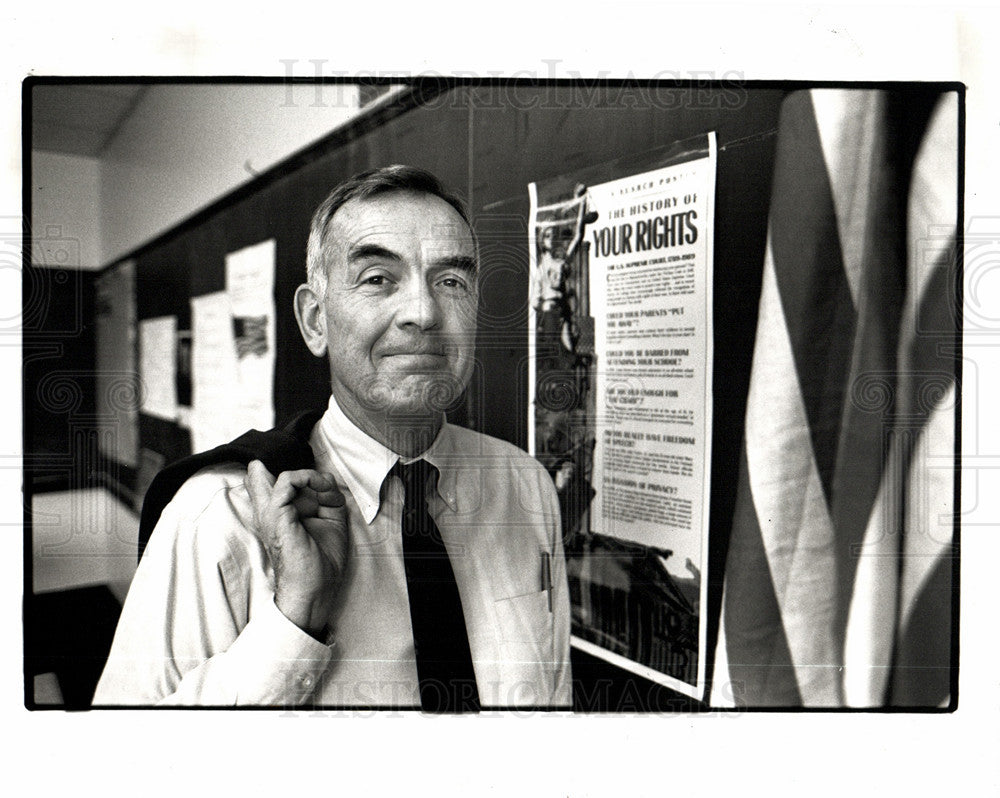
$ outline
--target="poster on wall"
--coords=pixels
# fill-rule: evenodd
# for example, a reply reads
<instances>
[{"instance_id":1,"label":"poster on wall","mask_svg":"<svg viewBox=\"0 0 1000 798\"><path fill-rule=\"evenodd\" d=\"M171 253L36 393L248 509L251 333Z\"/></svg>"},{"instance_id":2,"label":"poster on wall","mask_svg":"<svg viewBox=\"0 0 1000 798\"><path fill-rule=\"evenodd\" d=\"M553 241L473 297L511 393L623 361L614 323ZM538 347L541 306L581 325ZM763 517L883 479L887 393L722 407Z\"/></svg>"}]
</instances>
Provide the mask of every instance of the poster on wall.
<instances>
[{"instance_id":1,"label":"poster on wall","mask_svg":"<svg viewBox=\"0 0 1000 798\"><path fill-rule=\"evenodd\" d=\"M226 255L226 290L192 298L191 363L192 408L190 418L193 451L198 452L229 441L251 428L266 430L274 426L275 306L274 302L275 242L271 239Z\"/></svg>"},{"instance_id":2,"label":"poster on wall","mask_svg":"<svg viewBox=\"0 0 1000 798\"><path fill-rule=\"evenodd\" d=\"M253 428L264 430L274 427L274 403L275 333L276 315L274 297L275 267L275 240L270 239L228 254L225 260L226 288L231 304L239 390L238 403L240 414L246 423L245 429Z\"/></svg>"},{"instance_id":3,"label":"poster on wall","mask_svg":"<svg viewBox=\"0 0 1000 798\"><path fill-rule=\"evenodd\" d=\"M231 440L244 429L234 431L236 425L233 412L235 400L233 395L237 379L235 344L232 333L232 311L228 295L222 291L191 298L192 346L192 409L189 417L193 452L201 452Z\"/></svg>"},{"instance_id":4,"label":"poster on wall","mask_svg":"<svg viewBox=\"0 0 1000 798\"><path fill-rule=\"evenodd\" d=\"M529 450L550 471L559 494L573 613L573 642L578 648L694 698L704 698L707 582L701 577L707 560L712 408L712 305L714 202L716 159L714 134L710 133L635 157L530 185L529 255Z\"/></svg>"}]
</instances>

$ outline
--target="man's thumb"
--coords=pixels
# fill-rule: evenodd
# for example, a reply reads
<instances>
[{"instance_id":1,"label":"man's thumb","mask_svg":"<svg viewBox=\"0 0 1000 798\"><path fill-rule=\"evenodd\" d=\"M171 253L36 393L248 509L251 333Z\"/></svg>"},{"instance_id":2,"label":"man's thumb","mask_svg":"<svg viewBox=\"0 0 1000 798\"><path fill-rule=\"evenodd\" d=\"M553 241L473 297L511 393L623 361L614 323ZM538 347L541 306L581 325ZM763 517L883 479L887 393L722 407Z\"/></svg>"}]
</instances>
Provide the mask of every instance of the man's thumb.
<instances>
[{"instance_id":1,"label":"man's thumb","mask_svg":"<svg viewBox=\"0 0 1000 798\"><path fill-rule=\"evenodd\" d=\"M323 554L334 567L338 575L342 575L346 568L349 546L349 539L347 515L345 507L331 507L327 506L322 518L309 518L301 520L305 529L316 542Z\"/></svg>"}]
</instances>

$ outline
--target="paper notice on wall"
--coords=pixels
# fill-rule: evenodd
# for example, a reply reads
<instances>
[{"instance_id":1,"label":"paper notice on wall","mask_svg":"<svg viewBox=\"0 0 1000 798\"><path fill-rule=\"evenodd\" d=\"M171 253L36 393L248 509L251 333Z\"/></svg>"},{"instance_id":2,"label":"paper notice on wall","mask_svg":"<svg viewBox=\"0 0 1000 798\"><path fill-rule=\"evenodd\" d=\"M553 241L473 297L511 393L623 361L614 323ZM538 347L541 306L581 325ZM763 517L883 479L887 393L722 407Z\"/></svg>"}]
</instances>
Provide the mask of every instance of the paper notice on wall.
<instances>
[{"instance_id":1,"label":"paper notice on wall","mask_svg":"<svg viewBox=\"0 0 1000 798\"><path fill-rule=\"evenodd\" d=\"M226 257L226 291L192 298L192 399L191 426L193 450L197 452L231 440L251 428L266 430L274 426L275 305L274 301L275 241L269 240L232 253Z\"/></svg>"},{"instance_id":2,"label":"paper notice on wall","mask_svg":"<svg viewBox=\"0 0 1000 798\"><path fill-rule=\"evenodd\" d=\"M193 452L200 452L230 440L246 429L235 412L238 403L236 397L239 381L232 321L231 301L225 291L191 298L192 411L189 417Z\"/></svg>"},{"instance_id":3,"label":"paper notice on wall","mask_svg":"<svg viewBox=\"0 0 1000 798\"><path fill-rule=\"evenodd\" d=\"M253 428L265 430L274 426L274 411L275 325L274 283L275 279L275 240L270 239L226 255L226 289L231 301L233 320L233 328L239 377L241 406Z\"/></svg>"},{"instance_id":4,"label":"paper notice on wall","mask_svg":"<svg viewBox=\"0 0 1000 798\"><path fill-rule=\"evenodd\" d=\"M141 411L145 414L172 421L177 418L176 367L176 338L177 318L172 316L140 320L139 325L140 372L141 386Z\"/></svg>"},{"instance_id":5,"label":"paper notice on wall","mask_svg":"<svg viewBox=\"0 0 1000 798\"><path fill-rule=\"evenodd\" d=\"M714 134L706 134L655 150L530 185L529 254L529 449L553 477L559 499L573 609L573 645L692 697L702 696L705 682L707 581L701 576L707 562L712 408L712 310L715 149Z\"/></svg>"}]
</instances>

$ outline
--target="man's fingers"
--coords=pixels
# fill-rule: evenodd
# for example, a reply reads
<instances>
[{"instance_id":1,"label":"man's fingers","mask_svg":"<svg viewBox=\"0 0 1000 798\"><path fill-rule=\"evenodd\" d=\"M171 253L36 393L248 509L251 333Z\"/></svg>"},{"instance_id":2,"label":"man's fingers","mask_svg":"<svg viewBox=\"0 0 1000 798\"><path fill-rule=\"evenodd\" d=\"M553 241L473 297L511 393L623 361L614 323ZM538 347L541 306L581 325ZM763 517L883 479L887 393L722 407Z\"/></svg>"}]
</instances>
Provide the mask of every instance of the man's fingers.
<instances>
[{"instance_id":1,"label":"man's fingers","mask_svg":"<svg viewBox=\"0 0 1000 798\"><path fill-rule=\"evenodd\" d=\"M279 486L286 484L297 489L310 488L315 491L325 491L335 487L333 479L330 475L321 473L312 469L301 469L282 472L275 483L276 490Z\"/></svg>"},{"instance_id":2,"label":"man's fingers","mask_svg":"<svg viewBox=\"0 0 1000 798\"><path fill-rule=\"evenodd\" d=\"M325 490L321 489L316 491L316 497L318 502L321 507L335 508L344 507L346 502L342 492L339 490L331 477L330 482L331 487Z\"/></svg>"},{"instance_id":3,"label":"man's fingers","mask_svg":"<svg viewBox=\"0 0 1000 798\"><path fill-rule=\"evenodd\" d=\"M272 487L270 497L271 503L278 506L291 504L304 495L315 497L316 492L328 490L333 486L333 478L311 469L301 469L292 471L286 471L279 474Z\"/></svg>"},{"instance_id":4,"label":"man's fingers","mask_svg":"<svg viewBox=\"0 0 1000 798\"><path fill-rule=\"evenodd\" d=\"M247 464L247 475L244 479L258 523L266 522L266 518L274 518L276 513L282 514L282 508L291 508L299 522L305 519L318 517L329 519L336 517L335 511L342 511L346 501L331 475L308 469L281 472L276 479L258 459Z\"/></svg>"},{"instance_id":5,"label":"man's fingers","mask_svg":"<svg viewBox=\"0 0 1000 798\"><path fill-rule=\"evenodd\" d=\"M300 518L304 519L310 517L322 517L329 518L334 517L330 511L342 511L345 505L345 501L343 495L333 482L332 478L329 478L330 488L322 490L314 489L311 484L299 489L296 494L293 503Z\"/></svg>"}]
</instances>

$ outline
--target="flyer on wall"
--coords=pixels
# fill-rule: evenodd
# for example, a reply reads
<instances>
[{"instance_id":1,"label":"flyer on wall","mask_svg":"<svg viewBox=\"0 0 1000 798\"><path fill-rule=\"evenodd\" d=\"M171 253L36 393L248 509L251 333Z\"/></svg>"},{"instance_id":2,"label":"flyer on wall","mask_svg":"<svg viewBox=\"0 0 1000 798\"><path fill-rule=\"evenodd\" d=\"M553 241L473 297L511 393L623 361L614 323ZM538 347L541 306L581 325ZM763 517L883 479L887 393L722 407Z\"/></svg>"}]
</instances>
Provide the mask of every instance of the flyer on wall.
<instances>
[{"instance_id":1,"label":"flyer on wall","mask_svg":"<svg viewBox=\"0 0 1000 798\"><path fill-rule=\"evenodd\" d=\"M714 132L635 156L530 185L529 448L553 477L559 495L572 604L574 646L700 701L704 697L707 581L701 577L707 561L712 409L712 327L713 242L716 153Z\"/></svg>"},{"instance_id":2,"label":"flyer on wall","mask_svg":"<svg viewBox=\"0 0 1000 798\"><path fill-rule=\"evenodd\" d=\"M275 305L274 300L275 260L275 239L269 239L228 254L225 259L226 290L191 298L192 326L190 347L192 407L190 417L193 452L201 452L231 440L248 429L266 430L274 426Z\"/></svg>"}]
</instances>

